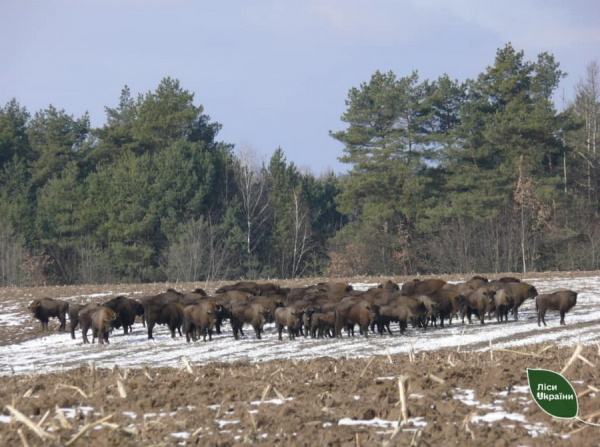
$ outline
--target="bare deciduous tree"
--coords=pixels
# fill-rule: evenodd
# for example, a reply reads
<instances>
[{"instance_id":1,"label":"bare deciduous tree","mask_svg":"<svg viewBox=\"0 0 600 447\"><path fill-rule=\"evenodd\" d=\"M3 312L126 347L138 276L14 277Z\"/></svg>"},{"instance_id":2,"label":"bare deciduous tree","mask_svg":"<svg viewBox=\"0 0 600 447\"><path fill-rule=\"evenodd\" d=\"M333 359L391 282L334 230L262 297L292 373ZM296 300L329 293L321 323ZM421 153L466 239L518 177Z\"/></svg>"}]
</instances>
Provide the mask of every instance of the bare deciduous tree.
<instances>
[{"instance_id":1,"label":"bare deciduous tree","mask_svg":"<svg viewBox=\"0 0 600 447\"><path fill-rule=\"evenodd\" d=\"M239 152L239 163L235 170L236 182L240 191L243 212L245 217L246 227L246 252L250 257L258 245L263 235L262 228L268 217L269 199L268 201L265 179L259 168L255 162L255 154L251 148L247 147L243 147Z\"/></svg>"}]
</instances>

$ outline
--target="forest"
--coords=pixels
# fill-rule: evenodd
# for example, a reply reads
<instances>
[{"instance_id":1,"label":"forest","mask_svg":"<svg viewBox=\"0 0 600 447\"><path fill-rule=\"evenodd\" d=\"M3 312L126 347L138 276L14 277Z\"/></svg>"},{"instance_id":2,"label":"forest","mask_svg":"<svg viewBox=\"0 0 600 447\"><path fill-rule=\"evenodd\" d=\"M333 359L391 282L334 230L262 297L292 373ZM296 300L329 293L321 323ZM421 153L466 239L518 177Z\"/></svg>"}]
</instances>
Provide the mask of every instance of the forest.
<instances>
[{"instance_id":1,"label":"forest","mask_svg":"<svg viewBox=\"0 0 600 447\"><path fill-rule=\"evenodd\" d=\"M444 74L434 80L420 80L417 70L403 77L391 72L374 72L369 80L349 89L339 130L330 130L329 135L344 145L339 159L349 167L347 173L313 175L286 159L285 148L275 148L267 162L258 163L253 153L218 139L222 124L214 121L177 80L166 76L154 91L136 95L125 85L115 107L106 107L105 125L92 129L88 114L76 117L51 105L32 114L14 98L0 109L0 286L215 280L370 275L408 275L483 272L528 272L554 270L599 270L600 259L600 156L597 152L600 115L599 67L592 61L570 96L555 104L559 83L566 75L552 54L540 53L531 61L509 43L496 51L494 62L473 79L460 82Z\"/></svg>"}]
</instances>

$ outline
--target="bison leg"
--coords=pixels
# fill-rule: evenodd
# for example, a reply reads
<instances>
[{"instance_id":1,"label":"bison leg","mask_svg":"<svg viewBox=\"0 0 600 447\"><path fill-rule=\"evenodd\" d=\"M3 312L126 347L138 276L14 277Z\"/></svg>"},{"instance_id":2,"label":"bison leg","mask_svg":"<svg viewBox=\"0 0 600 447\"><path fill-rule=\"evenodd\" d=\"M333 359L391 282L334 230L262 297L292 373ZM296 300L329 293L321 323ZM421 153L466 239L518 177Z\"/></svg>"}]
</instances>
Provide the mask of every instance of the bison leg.
<instances>
[{"instance_id":1,"label":"bison leg","mask_svg":"<svg viewBox=\"0 0 600 447\"><path fill-rule=\"evenodd\" d=\"M70 324L71 337L72 339L76 339L75 334L76 327L78 323L76 321L74 325L74 323L72 320Z\"/></svg>"},{"instance_id":2,"label":"bison leg","mask_svg":"<svg viewBox=\"0 0 600 447\"><path fill-rule=\"evenodd\" d=\"M560 314L560 325L564 325L566 324L564 320L565 316L565 311L562 311L561 309Z\"/></svg>"},{"instance_id":3,"label":"bison leg","mask_svg":"<svg viewBox=\"0 0 600 447\"><path fill-rule=\"evenodd\" d=\"M154 321L148 321L147 323L148 339L153 339L153 328L155 324Z\"/></svg>"},{"instance_id":4,"label":"bison leg","mask_svg":"<svg viewBox=\"0 0 600 447\"><path fill-rule=\"evenodd\" d=\"M279 341L282 341L282 334L283 326L277 322L276 327L278 333L278 337Z\"/></svg>"},{"instance_id":5,"label":"bison leg","mask_svg":"<svg viewBox=\"0 0 600 447\"><path fill-rule=\"evenodd\" d=\"M399 326L400 332L403 336L406 330L408 325L406 321L401 320L400 322L399 320Z\"/></svg>"},{"instance_id":6,"label":"bison leg","mask_svg":"<svg viewBox=\"0 0 600 447\"><path fill-rule=\"evenodd\" d=\"M256 338L260 340L261 338L261 330L260 326L255 326L253 327L255 332Z\"/></svg>"},{"instance_id":7,"label":"bison leg","mask_svg":"<svg viewBox=\"0 0 600 447\"><path fill-rule=\"evenodd\" d=\"M81 331L82 329L82 335L83 343L85 344L89 344L89 340L87 336L88 328L87 326L82 325Z\"/></svg>"}]
</instances>

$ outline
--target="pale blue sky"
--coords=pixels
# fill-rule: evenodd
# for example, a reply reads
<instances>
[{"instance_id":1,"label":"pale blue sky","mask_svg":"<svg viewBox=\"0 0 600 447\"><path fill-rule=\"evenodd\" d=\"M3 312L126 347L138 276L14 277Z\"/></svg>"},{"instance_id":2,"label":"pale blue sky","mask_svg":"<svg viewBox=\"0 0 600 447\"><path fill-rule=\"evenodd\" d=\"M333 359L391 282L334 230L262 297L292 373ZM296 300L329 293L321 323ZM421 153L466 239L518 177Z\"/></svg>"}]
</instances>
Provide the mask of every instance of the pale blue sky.
<instances>
[{"instance_id":1,"label":"pale blue sky","mask_svg":"<svg viewBox=\"0 0 600 447\"><path fill-rule=\"evenodd\" d=\"M461 81L476 76L493 62L496 50L510 40L517 50L525 49L526 59L534 60L540 51L552 52L569 75L560 88L570 100L574 86L592 60L600 61L600 1L568 1L526 0L494 2L479 0L197 0L78 0L0 0L0 101L2 105L14 97L32 113L51 104L77 116L88 110L94 127L105 123L104 106L115 107L124 84L135 94L154 90L165 75L179 79L184 88L195 93L195 104L202 104L210 118L224 125L218 139L253 149L264 159L280 145L289 160L318 174L329 168L339 173L349 167L338 162L343 147L329 136L327 131L345 128L340 120L349 88L368 80L375 70L392 71L402 77L417 69L422 79L435 79L444 72Z\"/></svg>"}]
</instances>

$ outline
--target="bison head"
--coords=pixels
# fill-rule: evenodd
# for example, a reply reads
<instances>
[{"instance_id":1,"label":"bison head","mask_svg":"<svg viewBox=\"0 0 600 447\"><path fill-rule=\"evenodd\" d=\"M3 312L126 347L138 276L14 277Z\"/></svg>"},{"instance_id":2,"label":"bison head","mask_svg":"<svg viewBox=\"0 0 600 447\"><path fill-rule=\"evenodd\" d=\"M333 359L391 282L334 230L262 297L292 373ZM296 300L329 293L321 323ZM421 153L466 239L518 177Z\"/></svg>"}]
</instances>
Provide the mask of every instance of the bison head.
<instances>
[{"instance_id":1,"label":"bison head","mask_svg":"<svg viewBox=\"0 0 600 447\"><path fill-rule=\"evenodd\" d=\"M28 309L32 311L34 311L41 305L41 301L39 299L35 299L28 305Z\"/></svg>"}]
</instances>

